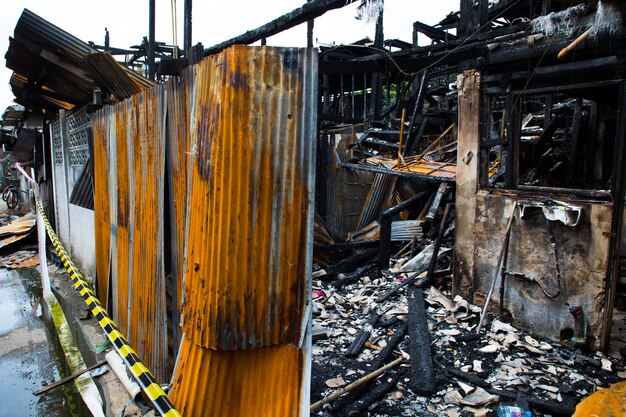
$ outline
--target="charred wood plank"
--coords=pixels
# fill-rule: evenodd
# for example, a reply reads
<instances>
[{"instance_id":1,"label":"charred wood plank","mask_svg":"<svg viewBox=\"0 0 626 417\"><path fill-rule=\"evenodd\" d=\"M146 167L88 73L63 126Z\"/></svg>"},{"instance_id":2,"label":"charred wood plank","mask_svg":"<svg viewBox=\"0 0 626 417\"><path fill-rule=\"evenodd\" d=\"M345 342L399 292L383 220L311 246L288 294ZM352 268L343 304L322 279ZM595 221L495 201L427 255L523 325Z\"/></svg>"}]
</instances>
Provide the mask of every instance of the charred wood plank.
<instances>
[{"instance_id":1,"label":"charred wood plank","mask_svg":"<svg viewBox=\"0 0 626 417\"><path fill-rule=\"evenodd\" d=\"M410 382L411 388L420 395L431 395L435 390L435 377L432 358L430 333L428 327L428 322L423 291L420 288L410 287L408 296L409 312L408 316L409 326L410 350L411 375Z\"/></svg>"},{"instance_id":2,"label":"charred wood plank","mask_svg":"<svg viewBox=\"0 0 626 417\"><path fill-rule=\"evenodd\" d=\"M404 281L376 299L376 302L379 303L384 301L397 292L401 289L411 284L418 279L420 275L421 275L428 270L428 266L424 266Z\"/></svg>"},{"instance_id":3,"label":"charred wood plank","mask_svg":"<svg viewBox=\"0 0 626 417\"><path fill-rule=\"evenodd\" d=\"M343 395L354 390L354 389L372 381L382 374L400 364L404 359L400 357L381 368L378 369L346 386L343 388L322 399L311 405L310 410L311 412L315 411L324 405L333 401Z\"/></svg>"},{"instance_id":4,"label":"charred wood plank","mask_svg":"<svg viewBox=\"0 0 626 417\"><path fill-rule=\"evenodd\" d=\"M331 285L336 288L339 288L345 285L351 284L359 279L365 271L369 269L373 264L368 264L358 268L353 272L349 274L340 274L338 279L335 281L333 281Z\"/></svg>"},{"instance_id":5,"label":"charred wood plank","mask_svg":"<svg viewBox=\"0 0 626 417\"><path fill-rule=\"evenodd\" d=\"M343 409L342 415L349 416L362 416L371 405L382 398L395 387L402 374L401 372L394 372L384 381L376 386L370 391L356 400L356 401Z\"/></svg>"},{"instance_id":6,"label":"charred wood plank","mask_svg":"<svg viewBox=\"0 0 626 417\"><path fill-rule=\"evenodd\" d=\"M335 264L325 269L326 271L326 277L320 277L323 278L330 278L335 276L340 273L349 271L353 271L364 263L371 260L377 256L378 252L378 248L371 248L358 252L351 256L342 260Z\"/></svg>"},{"instance_id":7,"label":"charred wood plank","mask_svg":"<svg viewBox=\"0 0 626 417\"><path fill-rule=\"evenodd\" d=\"M414 31L424 34L433 40L442 41L456 40L458 37L439 28L434 27L426 24L419 21L415 21L413 25Z\"/></svg>"},{"instance_id":8,"label":"charred wood plank","mask_svg":"<svg viewBox=\"0 0 626 417\"><path fill-rule=\"evenodd\" d=\"M378 368L382 367L387 360L391 357L393 352L399 343L403 340L406 335L408 327L407 322L403 321L396 328L395 332L389 339L385 348L381 351L372 362L372 368Z\"/></svg>"},{"instance_id":9,"label":"charred wood plank","mask_svg":"<svg viewBox=\"0 0 626 417\"><path fill-rule=\"evenodd\" d=\"M448 186L447 182L442 182L439 187L436 193L432 203L425 217L426 220L432 221L434 220L442 200L447 190Z\"/></svg>"},{"instance_id":10,"label":"charred wood plank","mask_svg":"<svg viewBox=\"0 0 626 417\"><path fill-rule=\"evenodd\" d=\"M353 357L358 355L361 351L365 343L369 338L373 329L376 325L379 320L380 316L377 312L371 314L367 322L356 335L355 338L347 350L345 356L349 357Z\"/></svg>"},{"instance_id":11,"label":"charred wood plank","mask_svg":"<svg viewBox=\"0 0 626 417\"><path fill-rule=\"evenodd\" d=\"M314 246L314 250L316 253L331 252L351 250L374 247L378 245L378 239L373 241L367 241L351 242L334 244Z\"/></svg>"},{"instance_id":12,"label":"charred wood plank","mask_svg":"<svg viewBox=\"0 0 626 417\"><path fill-rule=\"evenodd\" d=\"M453 204L448 203L445 208L442 220L440 224L439 232L436 240L425 281L421 283L421 286L424 286L430 283L434 278L434 274L442 241L444 236L451 208Z\"/></svg>"},{"instance_id":13,"label":"charred wood plank","mask_svg":"<svg viewBox=\"0 0 626 417\"><path fill-rule=\"evenodd\" d=\"M241 44L247 45L260 40L271 36L316 18L331 10L341 8L357 0L313 0L294 10L276 19L257 28L218 44L205 49L205 56L216 54L232 45Z\"/></svg>"}]
</instances>

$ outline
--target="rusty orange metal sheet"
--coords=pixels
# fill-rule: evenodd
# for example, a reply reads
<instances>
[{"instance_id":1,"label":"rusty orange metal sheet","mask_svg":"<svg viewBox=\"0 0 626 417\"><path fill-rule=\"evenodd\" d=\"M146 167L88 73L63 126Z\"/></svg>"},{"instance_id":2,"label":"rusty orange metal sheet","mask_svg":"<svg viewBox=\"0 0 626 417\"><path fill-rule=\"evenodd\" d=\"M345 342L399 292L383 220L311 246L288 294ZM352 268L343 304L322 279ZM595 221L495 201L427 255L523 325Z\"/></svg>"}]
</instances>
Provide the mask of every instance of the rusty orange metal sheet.
<instances>
[{"instance_id":1,"label":"rusty orange metal sheet","mask_svg":"<svg viewBox=\"0 0 626 417\"><path fill-rule=\"evenodd\" d=\"M206 59L187 73L188 114L191 155L189 185L183 314L184 339L179 352L171 393L173 401L185 416L296 416L309 414L308 394L307 339L304 333L308 322L313 218L312 195L314 180L314 153L317 101L317 55L314 50L235 46Z\"/></svg>"},{"instance_id":2,"label":"rusty orange metal sheet","mask_svg":"<svg viewBox=\"0 0 626 417\"><path fill-rule=\"evenodd\" d=\"M195 125L192 124L192 148L195 152L191 176L190 206L183 329L187 338L206 349L235 350L289 343L298 346L301 340L307 295L307 277L312 229L312 204L316 101L316 54L311 50L236 46L202 61L197 68L197 76Z\"/></svg>"},{"instance_id":3,"label":"rusty orange metal sheet","mask_svg":"<svg viewBox=\"0 0 626 417\"><path fill-rule=\"evenodd\" d=\"M168 378L167 354L165 279L163 253L164 146L165 142L162 126L163 116L163 102L162 85L132 97L132 105L134 113L130 129L129 147L132 154L132 164L129 168L129 178L131 182L132 210L134 216L131 223L130 268L129 302L130 316L129 336L131 344L135 345L149 367L154 370L156 379L163 382Z\"/></svg>"},{"instance_id":4,"label":"rusty orange metal sheet","mask_svg":"<svg viewBox=\"0 0 626 417\"><path fill-rule=\"evenodd\" d=\"M95 117L92 121L94 154L93 174L94 180L94 209L95 241L97 293L103 304L108 307L109 278L110 274L110 207L109 203L108 164L108 141L107 116L108 110L104 109L99 113L99 117Z\"/></svg>"},{"instance_id":5,"label":"rusty orange metal sheet","mask_svg":"<svg viewBox=\"0 0 626 417\"><path fill-rule=\"evenodd\" d=\"M112 260L107 257L102 268L111 271L113 317L149 368L153 370L155 378L162 383L168 381L170 374L167 345L167 308L165 287L163 221L165 161L165 132L163 127L165 118L165 103L163 86L158 86L134 96L125 101L98 111L94 119L94 125L101 131L102 143L95 147L95 161L106 159L108 163L107 172L99 172L103 186L96 190L96 201L104 200L96 210L107 214L98 224L101 241L108 240Z\"/></svg>"},{"instance_id":6,"label":"rusty orange metal sheet","mask_svg":"<svg viewBox=\"0 0 626 417\"><path fill-rule=\"evenodd\" d=\"M216 351L199 347L185 338L181 345L175 379L169 395L172 401L184 417L202 417L206 416L221 417L245 416L270 417L298 417L301 395L300 386L305 366L305 358L301 350L291 345L276 346L238 351Z\"/></svg>"},{"instance_id":7,"label":"rusty orange metal sheet","mask_svg":"<svg viewBox=\"0 0 626 417\"><path fill-rule=\"evenodd\" d=\"M186 236L186 224L188 203L188 179L190 152L190 145L189 122L187 107L188 103L185 80L180 78L171 78L166 85L168 102L167 107L168 134L167 143L167 164L169 188L171 194L169 199L171 260L172 292L172 298L176 300L176 304L173 308L172 322L178 324L180 320L182 301L182 287L184 267L184 256ZM176 325L173 329L174 344L179 343L181 332Z\"/></svg>"},{"instance_id":8,"label":"rusty orange metal sheet","mask_svg":"<svg viewBox=\"0 0 626 417\"><path fill-rule=\"evenodd\" d=\"M116 166L110 168L117 174L115 184L117 188L116 205L116 257L111 259L116 265L113 307L112 313L122 333L127 334L130 326L129 319L129 284L130 268L129 264L130 244L130 227L131 205L129 165L130 166L132 155L129 151L128 133L130 105L131 101L126 101L116 104L115 109L115 130L116 152L117 156L115 160Z\"/></svg>"}]
</instances>

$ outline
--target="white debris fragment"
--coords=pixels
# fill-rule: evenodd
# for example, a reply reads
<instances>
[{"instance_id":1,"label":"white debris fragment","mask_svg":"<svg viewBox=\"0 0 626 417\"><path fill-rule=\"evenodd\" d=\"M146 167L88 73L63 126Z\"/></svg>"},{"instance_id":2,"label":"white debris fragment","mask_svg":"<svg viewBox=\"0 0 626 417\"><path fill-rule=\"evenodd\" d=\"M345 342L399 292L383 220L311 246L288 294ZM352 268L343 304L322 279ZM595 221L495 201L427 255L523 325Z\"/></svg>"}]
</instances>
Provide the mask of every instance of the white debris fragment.
<instances>
[{"instance_id":1,"label":"white debris fragment","mask_svg":"<svg viewBox=\"0 0 626 417\"><path fill-rule=\"evenodd\" d=\"M341 377L336 377L338 378L333 378L325 381L325 384L330 388L336 388L344 386L346 384L345 380Z\"/></svg>"}]
</instances>

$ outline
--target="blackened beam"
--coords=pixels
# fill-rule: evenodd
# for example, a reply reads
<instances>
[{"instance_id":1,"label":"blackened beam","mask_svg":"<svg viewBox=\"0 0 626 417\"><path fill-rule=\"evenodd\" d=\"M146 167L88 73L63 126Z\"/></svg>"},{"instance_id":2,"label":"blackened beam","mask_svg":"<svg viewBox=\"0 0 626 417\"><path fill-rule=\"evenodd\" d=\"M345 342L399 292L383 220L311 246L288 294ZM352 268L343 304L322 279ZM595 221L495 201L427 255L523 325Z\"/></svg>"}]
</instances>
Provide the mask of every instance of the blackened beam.
<instances>
[{"instance_id":1,"label":"blackened beam","mask_svg":"<svg viewBox=\"0 0 626 417\"><path fill-rule=\"evenodd\" d=\"M458 37L439 28L434 27L418 21L415 21L413 25L414 25L414 29L418 32L423 33L431 39L441 41L446 41L458 39L456 38Z\"/></svg>"},{"instance_id":2,"label":"blackened beam","mask_svg":"<svg viewBox=\"0 0 626 417\"><path fill-rule=\"evenodd\" d=\"M276 34L306 22L322 15L331 10L341 8L356 1L357 0L315 0L304 4L300 7L264 25L218 44L205 49L205 56L216 54L232 45L241 44L247 45Z\"/></svg>"},{"instance_id":3,"label":"blackened beam","mask_svg":"<svg viewBox=\"0 0 626 417\"><path fill-rule=\"evenodd\" d=\"M379 173L391 175L400 177L405 178L410 178L421 179L436 183L443 181L451 183L455 183L455 178L451 177L440 177L432 176L425 174L406 171L398 171L394 170L371 165L358 164L348 163L344 163L341 167L352 169L369 172Z\"/></svg>"},{"instance_id":4,"label":"blackened beam","mask_svg":"<svg viewBox=\"0 0 626 417\"><path fill-rule=\"evenodd\" d=\"M408 316L410 347L411 372L410 385L413 391L421 395L429 395L436 391L436 384L435 375L432 357L430 333L428 326L428 316L426 311L424 295L422 288L409 287L408 296L409 312Z\"/></svg>"},{"instance_id":5,"label":"blackened beam","mask_svg":"<svg viewBox=\"0 0 626 417\"><path fill-rule=\"evenodd\" d=\"M356 58L350 61L340 62L330 60L326 62L320 60L319 67L319 72L328 74L339 73L365 73L379 70L385 67L387 61L392 58L402 70L416 70L435 63L439 66L448 65L456 65L460 61L470 59L489 53L487 45L494 42L495 37L500 43L528 36L529 25L525 23L501 29L495 29L488 32L473 35L471 39L465 38L427 46L407 49L391 53L376 53L368 56ZM394 65L389 65L390 69L398 68ZM480 55L476 52L480 48Z\"/></svg>"},{"instance_id":6,"label":"blackened beam","mask_svg":"<svg viewBox=\"0 0 626 417\"><path fill-rule=\"evenodd\" d=\"M620 63L616 56L609 56L600 58L578 61L543 67L539 67L532 72L533 79L544 77L557 76L561 76L565 73L582 72L580 73L588 74L590 70L601 70L605 68L613 68ZM532 73L528 71L519 71L511 73L510 81L526 81ZM502 74L491 74L483 76L483 84L498 84L502 78Z\"/></svg>"}]
</instances>

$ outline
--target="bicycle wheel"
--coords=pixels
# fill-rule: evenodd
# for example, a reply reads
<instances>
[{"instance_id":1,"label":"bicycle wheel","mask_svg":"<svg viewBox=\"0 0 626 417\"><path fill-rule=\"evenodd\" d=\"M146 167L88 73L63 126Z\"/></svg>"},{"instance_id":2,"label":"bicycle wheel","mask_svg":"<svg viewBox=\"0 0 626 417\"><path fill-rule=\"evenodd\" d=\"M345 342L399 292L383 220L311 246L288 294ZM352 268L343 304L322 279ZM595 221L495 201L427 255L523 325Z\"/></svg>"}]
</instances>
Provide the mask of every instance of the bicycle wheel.
<instances>
[{"instance_id":1,"label":"bicycle wheel","mask_svg":"<svg viewBox=\"0 0 626 417\"><path fill-rule=\"evenodd\" d=\"M6 204L7 202L7 207L10 209L15 209L19 203L20 195L19 196L19 191L15 189L13 189L9 191L9 193L8 198Z\"/></svg>"},{"instance_id":2,"label":"bicycle wheel","mask_svg":"<svg viewBox=\"0 0 626 417\"><path fill-rule=\"evenodd\" d=\"M9 194L10 188L10 186L8 186L3 190L2 195L2 200L7 203Z\"/></svg>"}]
</instances>

